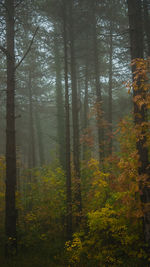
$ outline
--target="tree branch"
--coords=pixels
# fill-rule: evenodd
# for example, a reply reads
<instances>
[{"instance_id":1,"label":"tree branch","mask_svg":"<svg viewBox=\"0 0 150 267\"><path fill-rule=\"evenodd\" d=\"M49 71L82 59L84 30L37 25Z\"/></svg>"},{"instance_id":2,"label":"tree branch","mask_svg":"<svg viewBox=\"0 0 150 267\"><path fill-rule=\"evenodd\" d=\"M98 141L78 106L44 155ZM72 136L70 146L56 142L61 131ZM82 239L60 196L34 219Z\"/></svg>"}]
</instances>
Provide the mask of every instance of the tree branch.
<instances>
[{"instance_id":1,"label":"tree branch","mask_svg":"<svg viewBox=\"0 0 150 267\"><path fill-rule=\"evenodd\" d=\"M8 13L8 8L7 7L4 3L0 2L0 4Z\"/></svg>"},{"instance_id":2,"label":"tree branch","mask_svg":"<svg viewBox=\"0 0 150 267\"><path fill-rule=\"evenodd\" d=\"M6 56L8 56L8 52L7 49L0 45L0 50L4 53L5 53Z\"/></svg>"},{"instance_id":3,"label":"tree branch","mask_svg":"<svg viewBox=\"0 0 150 267\"><path fill-rule=\"evenodd\" d=\"M34 39L39 28L40 27L37 27L33 35L32 39L28 48L26 52L25 53L22 58L15 67L15 70L18 68L25 58L29 52L33 43Z\"/></svg>"},{"instance_id":4,"label":"tree branch","mask_svg":"<svg viewBox=\"0 0 150 267\"><path fill-rule=\"evenodd\" d=\"M6 8L5 4L1 2L0 1L0 5L4 7L5 8Z\"/></svg>"},{"instance_id":5,"label":"tree branch","mask_svg":"<svg viewBox=\"0 0 150 267\"><path fill-rule=\"evenodd\" d=\"M16 9L23 1L24 0L20 0L15 6Z\"/></svg>"}]
</instances>

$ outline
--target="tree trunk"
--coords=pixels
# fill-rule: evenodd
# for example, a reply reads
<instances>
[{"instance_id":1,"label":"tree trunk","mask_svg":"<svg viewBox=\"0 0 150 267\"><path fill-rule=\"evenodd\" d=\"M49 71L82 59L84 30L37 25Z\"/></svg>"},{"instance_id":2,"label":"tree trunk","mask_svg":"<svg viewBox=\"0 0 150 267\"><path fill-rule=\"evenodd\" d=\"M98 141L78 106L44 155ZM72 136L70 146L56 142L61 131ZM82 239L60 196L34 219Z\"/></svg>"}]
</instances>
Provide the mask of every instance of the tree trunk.
<instances>
[{"instance_id":1,"label":"tree trunk","mask_svg":"<svg viewBox=\"0 0 150 267\"><path fill-rule=\"evenodd\" d=\"M29 168L34 168L36 164L35 153L35 137L34 128L33 111L33 107L32 90L32 85L31 70L29 70L29 81L28 85L29 95Z\"/></svg>"},{"instance_id":2,"label":"tree trunk","mask_svg":"<svg viewBox=\"0 0 150 267\"><path fill-rule=\"evenodd\" d=\"M85 85L84 100L84 120L83 125L84 123L84 128L85 130L88 126L88 73L89 75L88 64L89 64L88 61L89 60L87 60L85 68ZM88 56L87 57L88 59Z\"/></svg>"},{"instance_id":3,"label":"tree trunk","mask_svg":"<svg viewBox=\"0 0 150 267\"><path fill-rule=\"evenodd\" d=\"M5 216L5 222L6 240L5 253L6 257L10 256L15 254L17 250L17 233L16 229L17 213L15 201L16 183L16 151L15 128L15 63L14 40L14 34L15 36L14 27L14 0L5 0L6 10L6 27L7 49L7 104L6 108L7 112L6 117L6 192L5 199L6 197Z\"/></svg>"},{"instance_id":4,"label":"tree trunk","mask_svg":"<svg viewBox=\"0 0 150 267\"><path fill-rule=\"evenodd\" d=\"M55 29L54 44L55 65L56 75L56 96L57 114L57 131L59 150L59 160L62 167L65 168L65 159L64 155L65 151L65 137L64 113L64 104L62 83L61 70L61 63L59 51L60 51L59 42L60 41L58 36L57 25L54 25Z\"/></svg>"},{"instance_id":5,"label":"tree trunk","mask_svg":"<svg viewBox=\"0 0 150 267\"><path fill-rule=\"evenodd\" d=\"M72 112L73 132L73 159L74 165L75 185L75 195L76 215L76 227L78 227L81 220L82 205L81 202L81 191L80 170L80 154L79 133L79 108L78 99L77 88L76 69L75 48L74 32L74 28L73 7L73 1L71 0L69 5L70 9L69 11L70 15L70 23L69 28L70 44L71 64L71 76L72 96Z\"/></svg>"},{"instance_id":6,"label":"tree trunk","mask_svg":"<svg viewBox=\"0 0 150 267\"><path fill-rule=\"evenodd\" d=\"M112 30L112 19L110 22L110 40L109 57L109 109L108 114L109 130L110 139L109 144L109 155L112 155L112 61L113 51L113 47Z\"/></svg>"},{"instance_id":7,"label":"tree trunk","mask_svg":"<svg viewBox=\"0 0 150 267\"><path fill-rule=\"evenodd\" d=\"M95 10L96 8L95 4L96 6L95 0L92 4L93 20L93 44L94 62L95 81L96 93L96 117L97 121L98 137L99 155L99 162L102 162L104 157L104 135L102 123L102 99L101 92L100 77L100 73L99 54L98 44L97 31L97 27Z\"/></svg>"},{"instance_id":8,"label":"tree trunk","mask_svg":"<svg viewBox=\"0 0 150 267\"><path fill-rule=\"evenodd\" d=\"M86 133L88 125L88 108L89 110L88 103L88 90L89 74L89 69L88 65L89 66L88 54L87 52L86 58L85 71L85 83L84 87L85 85L84 94L84 104L83 121L83 133L87 134ZM85 160L88 158L88 154L87 156L89 150L88 146L85 142L83 145L83 160ZM89 49L87 47L87 51L88 53Z\"/></svg>"},{"instance_id":9,"label":"tree trunk","mask_svg":"<svg viewBox=\"0 0 150 267\"><path fill-rule=\"evenodd\" d=\"M44 166L43 165L45 162L44 151L43 136L41 124L41 120L40 115L38 111L38 108L36 108L35 117L35 122L37 134L37 138L39 153L40 166Z\"/></svg>"},{"instance_id":10,"label":"tree trunk","mask_svg":"<svg viewBox=\"0 0 150 267\"><path fill-rule=\"evenodd\" d=\"M66 0L64 0L63 3L63 31L64 51L64 64L65 84L65 116L66 140L66 189L67 209L67 214L66 218L67 222L66 228L67 240L71 240L72 238L72 198L71 179L71 162L70 143L70 115L69 96L68 76L68 56L67 37L67 11Z\"/></svg>"},{"instance_id":11,"label":"tree trunk","mask_svg":"<svg viewBox=\"0 0 150 267\"><path fill-rule=\"evenodd\" d=\"M142 137L138 137L136 144L139 157L139 165L138 172L141 179L139 186L142 193L141 196L141 201L143 204L143 210L144 214L143 219L143 225L145 242L147 243L148 247L148 255L150 252L150 211L144 209L146 204L150 204L150 189L149 185L150 177L150 172L148 156L148 150L146 144L146 135L145 130L142 129L142 124L147 122L147 111L144 103L140 108L134 100L134 118L135 125L137 129L141 128L141 133ZM143 36L141 8L141 0L128 0L129 25L130 29L131 56L132 60L137 58L138 59L143 59ZM137 82L138 88L135 90L134 88L133 95L135 100L135 97L144 93L141 88L141 81L139 76L139 80ZM136 68L136 64L132 68L133 80L134 82ZM142 179L143 175L146 179L146 184Z\"/></svg>"},{"instance_id":12,"label":"tree trunk","mask_svg":"<svg viewBox=\"0 0 150 267\"><path fill-rule=\"evenodd\" d=\"M61 66L61 63L59 51L60 50L59 43L60 41L58 36L57 25L55 25L54 48L55 62L56 80L56 98L57 116L57 131L59 150L59 160L62 167L65 168L65 156L64 158L65 150L65 138L64 115L64 102L62 88Z\"/></svg>"},{"instance_id":13,"label":"tree trunk","mask_svg":"<svg viewBox=\"0 0 150 267\"><path fill-rule=\"evenodd\" d=\"M143 0L143 7L144 15L143 13L144 17L144 27L146 35L147 41L147 53L149 58L150 54L150 16L148 12L148 4L147 0Z\"/></svg>"}]
</instances>

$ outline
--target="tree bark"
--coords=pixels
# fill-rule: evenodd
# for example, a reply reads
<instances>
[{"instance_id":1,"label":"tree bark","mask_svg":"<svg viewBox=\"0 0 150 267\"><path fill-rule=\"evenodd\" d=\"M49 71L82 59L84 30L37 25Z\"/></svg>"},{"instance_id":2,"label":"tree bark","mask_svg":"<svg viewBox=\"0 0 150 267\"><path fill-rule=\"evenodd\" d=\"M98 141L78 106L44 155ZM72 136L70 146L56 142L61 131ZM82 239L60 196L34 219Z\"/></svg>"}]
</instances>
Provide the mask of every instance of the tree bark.
<instances>
[{"instance_id":1,"label":"tree bark","mask_svg":"<svg viewBox=\"0 0 150 267\"><path fill-rule=\"evenodd\" d=\"M59 51L59 41L58 36L57 25L54 25L55 29L54 44L55 65L56 75L56 98L57 116L57 131L59 150L59 160L62 167L65 168L65 159L64 155L65 151L65 138L64 115L64 104L62 82L61 67L61 63Z\"/></svg>"},{"instance_id":2,"label":"tree bark","mask_svg":"<svg viewBox=\"0 0 150 267\"><path fill-rule=\"evenodd\" d=\"M143 210L144 214L143 219L144 239L148 246L147 250L149 255L150 251L150 211L145 209L145 203L146 205L150 204L150 189L149 185L150 179L150 172L148 154L148 149L146 145L146 132L142 128L143 123L147 122L147 112L146 107L144 104L140 107L134 100L134 119L135 125L137 129L141 128L141 133L142 137L138 138L136 144L137 149L139 157L139 164L138 173L141 178L139 185L141 193L141 201L143 205ZM143 59L143 32L142 25L141 4L141 0L127 0L128 5L129 21L130 33L131 55L131 59ZM141 88L141 82L140 77L137 82L138 88L133 90L133 98L139 95L139 96L145 92ZM133 82L135 78L136 65L135 64L132 68ZM142 180L142 176L146 178L146 183Z\"/></svg>"},{"instance_id":3,"label":"tree bark","mask_svg":"<svg viewBox=\"0 0 150 267\"><path fill-rule=\"evenodd\" d=\"M32 83L31 70L29 70L29 81L28 85L29 95L29 168L34 168L36 164L35 153L35 137L34 128L33 111L33 107L32 90Z\"/></svg>"},{"instance_id":4,"label":"tree bark","mask_svg":"<svg viewBox=\"0 0 150 267\"><path fill-rule=\"evenodd\" d=\"M149 58L150 54L150 16L148 12L148 4L147 0L143 0L143 7L144 15L143 13L144 17L144 27L146 35L147 41L147 54Z\"/></svg>"},{"instance_id":5,"label":"tree bark","mask_svg":"<svg viewBox=\"0 0 150 267\"><path fill-rule=\"evenodd\" d=\"M78 98L77 89L76 68L75 49L74 28L73 7L73 1L71 0L69 5L70 21L69 29L70 43L71 66L71 77L72 97L72 112L73 132L73 159L74 165L75 185L75 195L76 215L76 227L78 227L81 220L82 207L81 198L81 191L80 170L80 154L79 133L79 109Z\"/></svg>"},{"instance_id":6,"label":"tree bark","mask_svg":"<svg viewBox=\"0 0 150 267\"><path fill-rule=\"evenodd\" d=\"M87 50L85 62L85 74L84 91L84 99L83 116L83 134L86 134L87 129L89 125L88 117L89 107L88 103L89 101L88 89L89 81L89 62L88 55L89 51L88 36L87 39L87 48L86 48ZM89 159L90 157L90 153L88 145L85 142L83 145L83 160Z\"/></svg>"},{"instance_id":7,"label":"tree bark","mask_svg":"<svg viewBox=\"0 0 150 267\"><path fill-rule=\"evenodd\" d=\"M40 114L38 112L38 108L36 108L35 117L35 121L37 134L37 138L38 144L39 154L40 166L44 166L43 165L45 162L44 150L43 137L42 129L41 125L41 121Z\"/></svg>"},{"instance_id":8,"label":"tree bark","mask_svg":"<svg viewBox=\"0 0 150 267\"><path fill-rule=\"evenodd\" d=\"M5 253L6 257L16 254L17 248L17 231L16 229L17 213L15 201L16 185L16 148L15 125L15 63L14 40L15 33L14 28L14 0L5 0L6 12L6 30L7 52L7 86L6 121L6 192L5 199L6 197L5 216L5 224L6 240Z\"/></svg>"},{"instance_id":9,"label":"tree bark","mask_svg":"<svg viewBox=\"0 0 150 267\"><path fill-rule=\"evenodd\" d=\"M112 61L113 51L113 47L112 30L112 19L110 22L110 40L109 57L109 109L108 114L109 130L110 139L109 144L109 155L112 155Z\"/></svg>"},{"instance_id":10,"label":"tree bark","mask_svg":"<svg viewBox=\"0 0 150 267\"><path fill-rule=\"evenodd\" d=\"M65 135L66 141L65 139L66 147L66 193L67 205L66 226L66 230L67 240L71 240L72 238L72 197L71 178L71 162L70 143L70 114L69 95L68 75L68 51L67 40L68 42L67 33L67 11L66 0L63 0L63 32L64 52L64 65L65 85L65 119L66 137Z\"/></svg>"},{"instance_id":11,"label":"tree bark","mask_svg":"<svg viewBox=\"0 0 150 267\"><path fill-rule=\"evenodd\" d=\"M95 81L96 93L96 114L98 134L98 138L99 154L99 162L102 162L104 157L104 133L102 123L102 99L101 92L100 77L100 73L99 54L98 43L97 32L96 13L96 3L94 0L92 4L93 20L93 44L94 62Z\"/></svg>"}]
</instances>

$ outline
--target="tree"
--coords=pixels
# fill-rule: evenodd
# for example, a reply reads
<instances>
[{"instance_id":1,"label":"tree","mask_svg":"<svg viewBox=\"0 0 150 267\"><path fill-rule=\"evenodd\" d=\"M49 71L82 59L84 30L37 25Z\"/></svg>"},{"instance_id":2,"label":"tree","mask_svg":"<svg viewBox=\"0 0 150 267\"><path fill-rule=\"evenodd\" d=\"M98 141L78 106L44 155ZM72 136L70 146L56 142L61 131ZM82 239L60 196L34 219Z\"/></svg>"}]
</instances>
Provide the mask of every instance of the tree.
<instances>
[{"instance_id":1,"label":"tree","mask_svg":"<svg viewBox=\"0 0 150 267\"><path fill-rule=\"evenodd\" d=\"M95 80L96 98L96 107L97 115L96 113L97 121L98 137L99 155L99 161L102 162L104 157L104 145L103 143L104 131L102 123L102 96L100 80L100 70L99 51L98 41L97 24L97 19L96 14L97 2L95 1L93 1L92 6L92 15L93 33L93 49L94 67Z\"/></svg>"},{"instance_id":2,"label":"tree","mask_svg":"<svg viewBox=\"0 0 150 267\"><path fill-rule=\"evenodd\" d=\"M146 36L147 42L147 55L150 56L150 32L149 28L150 22L150 16L148 10L148 4L147 0L143 0L143 7L144 23L144 28Z\"/></svg>"},{"instance_id":3,"label":"tree","mask_svg":"<svg viewBox=\"0 0 150 267\"><path fill-rule=\"evenodd\" d=\"M29 168L34 168L36 164L35 151L35 139L34 126L33 109L33 101L32 84L32 75L31 77L32 73L30 68L29 66L29 70L28 79L29 79L28 84L29 100L29 157L28 155L29 161Z\"/></svg>"},{"instance_id":4,"label":"tree","mask_svg":"<svg viewBox=\"0 0 150 267\"><path fill-rule=\"evenodd\" d=\"M74 165L75 185L75 195L76 215L76 226L78 227L81 220L82 205L81 196L81 187L80 166L80 153L79 132L79 108L78 99L77 84L76 69L76 65L75 44L75 37L74 16L74 12L73 12L75 7L73 1L71 0L69 6L69 15L70 13L69 22L69 29L70 49L70 53L71 67L70 65L71 71L71 77L72 97L72 112L73 132L73 161Z\"/></svg>"},{"instance_id":5,"label":"tree","mask_svg":"<svg viewBox=\"0 0 150 267\"><path fill-rule=\"evenodd\" d=\"M5 219L6 243L6 248L5 252L7 257L11 253L16 252L17 246L17 233L16 226L17 216L15 192L16 192L16 151L15 128L15 63L14 40L15 33L14 26L14 0L5 0L6 12L6 31L7 53L7 103L6 126L6 196Z\"/></svg>"},{"instance_id":6,"label":"tree","mask_svg":"<svg viewBox=\"0 0 150 267\"><path fill-rule=\"evenodd\" d=\"M36 29L35 33L25 54L17 64L15 64L15 2L10 0L5 0L5 5L4 3L6 18L6 49L1 46L0 49L6 54L7 64L7 79L6 102L6 181L5 204L5 230L6 236L5 253L6 257L16 254L17 250L17 229L16 225L17 221L16 196L17 177L16 158L16 145L15 122L15 74L16 70L20 65L30 50L35 36L38 29Z\"/></svg>"},{"instance_id":7,"label":"tree","mask_svg":"<svg viewBox=\"0 0 150 267\"><path fill-rule=\"evenodd\" d=\"M138 104L136 100L139 97L144 97L145 93L142 84L142 76L139 75L136 81L136 85L133 89L134 113L134 122L137 129L141 128L141 135L137 137L136 145L139 158L139 162L138 173L141 178L139 183L139 187L141 191L141 201L143 205L143 213L144 211L143 219L144 237L145 241L148 245L148 254L150 251L150 213L149 209L145 209L144 205L149 205L150 201L150 189L149 185L150 177L150 171L148 155L148 149L146 143L147 142L146 137L146 131L144 125L147 121L147 109L144 103L140 106ZM138 59L136 60L143 60L143 35L141 7L141 0L127 0L128 5L129 21L130 33L131 55L132 60ZM137 67L138 62L132 65L132 69L133 81L135 83Z\"/></svg>"},{"instance_id":8,"label":"tree","mask_svg":"<svg viewBox=\"0 0 150 267\"><path fill-rule=\"evenodd\" d=\"M85 81L84 88L85 86L84 91L84 101L83 118L83 134L85 134L89 125L88 118L89 105L88 104L88 92L89 76L89 57L88 53L89 51L88 36L87 37L87 48L85 67ZM87 144L83 144L83 159L87 159L87 154L88 148Z\"/></svg>"},{"instance_id":9,"label":"tree","mask_svg":"<svg viewBox=\"0 0 150 267\"><path fill-rule=\"evenodd\" d=\"M65 131L66 129L65 139L66 151L65 149L66 157L66 161L65 159L66 165L66 169L65 167L66 173L66 190L67 212L66 219L67 223L66 228L67 239L69 240L72 239L72 192L71 183L72 185L71 176L71 160L70 141L70 114L69 95L68 75L68 37L67 30L68 14L67 9L66 0L63 0L63 32L64 52L64 66L65 86Z\"/></svg>"},{"instance_id":10,"label":"tree","mask_svg":"<svg viewBox=\"0 0 150 267\"><path fill-rule=\"evenodd\" d=\"M42 166L45 162L44 146L43 141L43 136L41 124L41 119L39 111L38 113L38 108L36 108L35 116L35 120L37 135L39 151L39 155L40 165Z\"/></svg>"},{"instance_id":11,"label":"tree","mask_svg":"<svg viewBox=\"0 0 150 267\"><path fill-rule=\"evenodd\" d=\"M60 53L61 49L59 35L59 31L57 23L55 23L54 26L54 52L55 62L56 80L56 100L57 118L57 133L58 137L59 153L59 160L62 167L65 168L65 159L64 155L65 151L65 145L64 120L64 101L63 96L62 77L62 72L61 74L62 69L60 57L61 55Z\"/></svg>"},{"instance_id":12,"label":"tree","mask_svg":"<svg viewBox=\"0 0 150 267\"><path fill-rule=\"evenodd\" d=\"M109 148L109 152L111 156L112 152L112 85L113 87L112 82L112 76L113 74L112 69L112 65L113 61L112 63L113 51L113 38L112 34L113 28L112 18L110 21L110 41L109 58L109 110L108 114L109 130L110 137Z\"/></svg>"}]
</instances>

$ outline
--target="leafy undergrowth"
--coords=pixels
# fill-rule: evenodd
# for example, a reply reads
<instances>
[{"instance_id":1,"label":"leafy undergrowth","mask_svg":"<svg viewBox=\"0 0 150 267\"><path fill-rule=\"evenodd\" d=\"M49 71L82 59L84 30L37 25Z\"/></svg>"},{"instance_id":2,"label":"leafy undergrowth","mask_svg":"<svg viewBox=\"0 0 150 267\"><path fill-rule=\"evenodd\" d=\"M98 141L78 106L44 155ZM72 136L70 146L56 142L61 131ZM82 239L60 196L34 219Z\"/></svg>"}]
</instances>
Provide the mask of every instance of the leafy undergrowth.
<instances>
[{"instance_id":1,"label":"leafy undergrowth","mask_svg":"<svg viewBox=\"0 0 150 267\"><path fill-rule=\"evenodd\" d=\"M135 144L138 129L134 129L132 118L122 120L119 126L118 133L120 148L120 152L114 154L110 157L105 159L102 167L95 158L91 158L86 161L81 163L81 181L83 210L82 215L82 222L78 231L74 231L73 240L65 243L66 219L66 178L64 172L59 165L53 166L45 166L36 169L23 171L20 180L20 188L16 195L17 199L18 218L17 223L19 253L16 259L7 262L0 256L1 267L51 267L55 266L66 267L92 267L123 266L136 267L147 266L148 258L145 252L145 245L143 241L143 231L142 227L143 209L141 205L140 197L139 182L146 178L138 175L138 157ZM5 185L4 172L5 166L3 158L0 162L0 182L1 186L0 199L0 213L1 217L0 226L0 233L1 241L4 242L4 189ZM73 225L74 227L75 209L73 201ZM73 200L75 192L73 182L72 186Z\"/></svg>"},{"instance_id":2,"label":"leafy undergrowth","mask_svg":"<svg viewBox=\"0 0 150 267\"><path fill-rule=\"evenodd\" d=\"M135 144L136 136L136 132L133 127L132 119L127 119L120 122L119 136L120 152L105 160L103 169L97 160L92 158L86 163L81 175L86 176L86 188L89 188L83 192L84 213L84 217L86 217L86 222L80 227L80 231L76 232L73 237L73 240L66 243L66 247L68 262L74 266L94 266L99 267L116 266L123 266L136 267L147 266L147 256L145 252L145 245L143 241L143 235L142 222L143 212L140 199L139 181L145 178L138 176L138 157Z\"/></svg>"}]
</instances>

